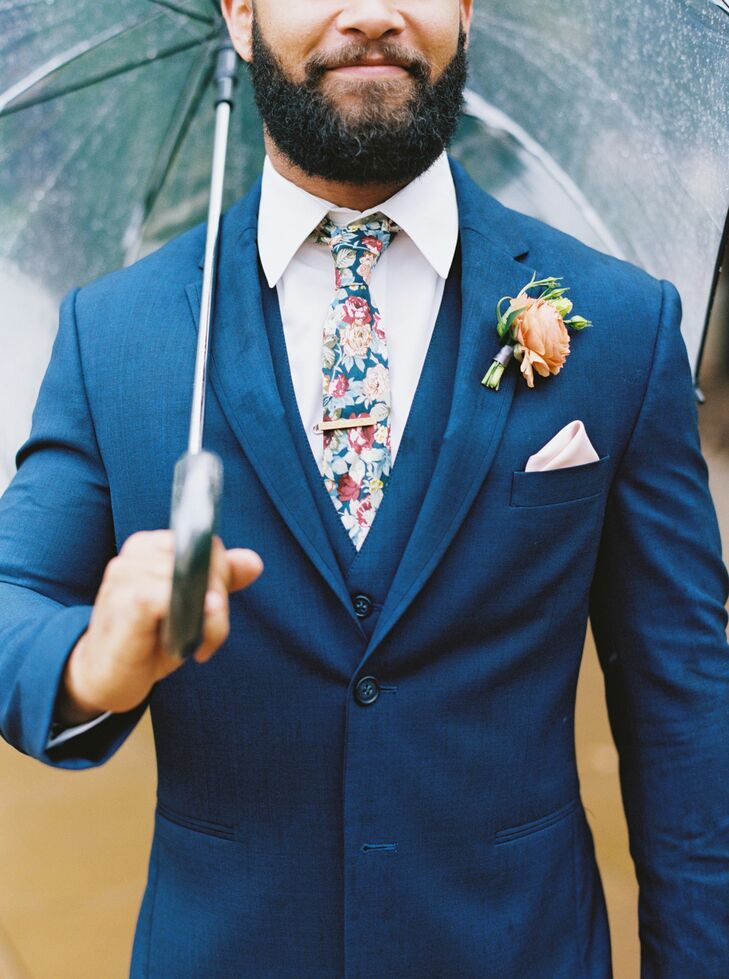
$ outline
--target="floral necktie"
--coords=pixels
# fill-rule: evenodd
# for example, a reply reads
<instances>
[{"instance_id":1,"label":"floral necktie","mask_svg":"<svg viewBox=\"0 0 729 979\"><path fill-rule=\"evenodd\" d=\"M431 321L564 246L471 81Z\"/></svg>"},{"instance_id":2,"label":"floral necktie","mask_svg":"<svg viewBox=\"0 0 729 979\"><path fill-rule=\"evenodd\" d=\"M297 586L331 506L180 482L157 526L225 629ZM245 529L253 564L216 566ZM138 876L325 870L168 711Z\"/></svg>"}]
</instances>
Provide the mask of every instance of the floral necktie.
<instances>
[{"instance_id":1,"label":"floral necktie","mask_svg":"<svg viewBox=\"0 0 729 979\"><path fill-rule=\"evenodd\" d=\"M316 428L324 435L321 471L326 488L355 548L359 551L372 525L391 472L390 417L391 406L387 346L379 312L372 302L369 285L373 269L399 228L384 215L377 213L360 222L341 227L326 219L315 229L315 239L330 246L335 265L335 295L324 325L323 354L323 423Z\"/></svg>"}]
</instances>

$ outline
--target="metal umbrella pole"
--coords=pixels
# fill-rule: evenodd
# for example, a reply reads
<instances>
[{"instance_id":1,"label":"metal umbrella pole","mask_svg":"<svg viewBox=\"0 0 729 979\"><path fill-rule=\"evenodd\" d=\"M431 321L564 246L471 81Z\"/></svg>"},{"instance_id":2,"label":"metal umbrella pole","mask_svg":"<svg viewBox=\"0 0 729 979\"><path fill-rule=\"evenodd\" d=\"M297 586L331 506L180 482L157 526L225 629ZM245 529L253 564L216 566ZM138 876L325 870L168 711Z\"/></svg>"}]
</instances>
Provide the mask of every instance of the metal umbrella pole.
<instances>
[{"instance_id":1,"label":"metal umbrella pole","mask_svg":"<svg viewBox=\"0 0 729 979\"><path fill-rule=\"evenodd\" d=\"M229 127L237 69L237 57L227 33L220 43L215 73L216 93L216 118L210 196L208 216L188 450L176 463L173 481L170 526L174 534L175 560L169 613L162 625L162 639L168 650L182 659L191 656L201 643L204 617L204 602L208 584L212 540L216 530L223 477L222 461L218 455L202 449L210 330L213 311L213 301Z\"/></svg>"}]
</instances>

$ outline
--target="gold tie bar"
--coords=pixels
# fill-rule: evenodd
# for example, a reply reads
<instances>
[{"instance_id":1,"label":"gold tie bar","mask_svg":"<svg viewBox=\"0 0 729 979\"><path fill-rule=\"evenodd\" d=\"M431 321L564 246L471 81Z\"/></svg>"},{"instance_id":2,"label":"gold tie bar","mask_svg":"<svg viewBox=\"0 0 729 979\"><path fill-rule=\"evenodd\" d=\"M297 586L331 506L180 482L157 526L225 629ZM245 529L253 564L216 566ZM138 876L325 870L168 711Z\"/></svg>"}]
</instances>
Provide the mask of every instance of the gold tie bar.
<instances>
[{"instance_id":1,"label":"gold tie bar","mask_svg":"<svg viewBox=\"0 0 729 979\"><path fill-rule=\"evenodd\" d=\"M367 427L377 424L376 420L370 416L364 416L359 418L342 418L329 421L323 421L312 427L315 434L323 434L329 431L359 427Z\"/></svg>"}]
</instances>

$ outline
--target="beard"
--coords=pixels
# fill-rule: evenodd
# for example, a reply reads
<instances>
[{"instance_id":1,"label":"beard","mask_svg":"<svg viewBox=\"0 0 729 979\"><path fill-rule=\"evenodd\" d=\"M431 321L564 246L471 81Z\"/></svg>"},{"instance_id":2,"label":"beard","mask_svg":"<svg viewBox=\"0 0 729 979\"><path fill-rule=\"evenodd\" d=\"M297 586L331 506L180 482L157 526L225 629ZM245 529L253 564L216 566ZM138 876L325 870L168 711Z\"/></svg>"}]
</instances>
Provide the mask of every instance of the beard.
<instances>
[{"instance_id":1,"label":"beard","mask_svg":"<svg viewBox=\"0 0 729 979\"><path fill-rule=\"evenodd\" d=\"M322 90L322 82L329 69L355 63L370 53L368 46L355 42L342 49L335 58L320 56L307 61L303 82L292 81L262 34L254 16L252 28L252 60L249 66L256 105L271 139L288 160L308 175L342 183L363 184L406 184L427 170L449 144L457 128L467 76L466 36L461 29L456 53L436 81L432 81L429 63L418 53L385 42L376 47L385 60L403 64L411 78L412 95L402 100L402 78L365 82L353 80L345 88L351 108L340 108Z\"/></svg>"}]
</instances>

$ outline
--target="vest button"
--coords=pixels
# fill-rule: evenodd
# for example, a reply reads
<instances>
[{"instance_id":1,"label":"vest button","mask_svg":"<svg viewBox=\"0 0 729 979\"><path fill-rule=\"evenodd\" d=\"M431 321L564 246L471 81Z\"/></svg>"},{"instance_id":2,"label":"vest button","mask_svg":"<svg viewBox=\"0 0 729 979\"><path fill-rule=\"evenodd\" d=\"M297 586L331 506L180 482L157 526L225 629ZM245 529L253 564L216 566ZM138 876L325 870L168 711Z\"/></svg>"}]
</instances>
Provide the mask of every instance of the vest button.
<instances>
[{"instance_id":1,"label":"vest button","mask_svg":"<svg viewBox=\"0 0 729 979\"><path fill-rule=\"evenodd\" d=\"M360 679L355 687L354 694L355 698L360 705L367 706L372 704L378 699L380 691L378 682L373 676L367 676Z\"/></svg>"},{"instance_id":2,"label":"vest button","mask_svg":"<svg viewBox=\"0 0 729 979\"><path fill-rule=\"evenodd\" d=\"M373 605L372 601L366 594L357 594L353 599L353 606L355 613L358 617L363 619L368 617L371 614Z\"/></svg>"}]
</instances>

